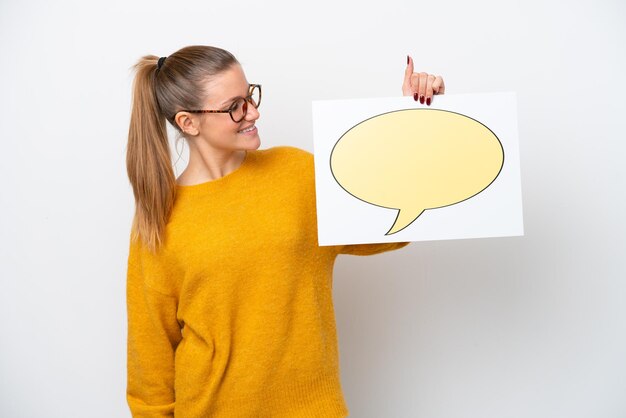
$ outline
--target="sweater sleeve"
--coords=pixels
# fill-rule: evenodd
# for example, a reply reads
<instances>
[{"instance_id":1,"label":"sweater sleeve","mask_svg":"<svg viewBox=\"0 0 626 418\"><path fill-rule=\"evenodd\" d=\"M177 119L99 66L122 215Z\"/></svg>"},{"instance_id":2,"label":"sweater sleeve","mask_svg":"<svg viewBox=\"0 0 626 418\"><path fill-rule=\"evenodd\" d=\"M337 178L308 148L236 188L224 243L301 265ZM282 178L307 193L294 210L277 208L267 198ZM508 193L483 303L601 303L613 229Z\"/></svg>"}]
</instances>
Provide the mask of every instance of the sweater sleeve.
<instances>
[{"instance_id":1,"label":"sweater sleeve","mask_svg":"<svg viewBox=\"0 0 626 418\"><path fill-rule=\"evenodd\" d=\"M346 245L339 247L339 254L359 255L361 256L372 255L385 252L399 249L407 246L410 242L402 242L398 243L390 243L370 244L366 244Z\"/></svg>"},{"instance_id":2,"label":"sweater sleeve","mask_svg":"<svg viewBox=\"0 0 626 418\"><path fill-rule=\"evenodd\" d=\"M182 337L181 329L176 317L177 307L177 297L164 293L162 289L157 290L152 283L160 283L168 274L167 270L153 257L138 245L131 244L129 255L127 277L127 303L128 325L127 356L127 400L133 417L150 418L173 418L175 401L174 390L174 352Z\"/></svg>"}]
</instances>

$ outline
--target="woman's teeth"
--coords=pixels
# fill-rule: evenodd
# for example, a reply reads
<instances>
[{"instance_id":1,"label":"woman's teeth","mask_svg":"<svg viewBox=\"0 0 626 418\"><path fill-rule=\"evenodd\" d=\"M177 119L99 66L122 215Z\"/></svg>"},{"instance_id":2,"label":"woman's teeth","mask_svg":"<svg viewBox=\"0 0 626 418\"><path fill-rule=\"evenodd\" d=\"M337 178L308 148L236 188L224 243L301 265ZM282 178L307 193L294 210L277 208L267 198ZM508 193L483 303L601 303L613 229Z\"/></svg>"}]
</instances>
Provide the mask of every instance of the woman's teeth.
<instances>
[{"instance_id":1,"label":"woman's teeth","mask_svg":"<svg viewBox=\"0 0 626 418\"><path fill-rule=\"evenodd\" d=\"M251 131L256 128L254 127L256 126L251 126L251 127L238 131L241 133L246 133Z\"/></svg>"}]
</instances>

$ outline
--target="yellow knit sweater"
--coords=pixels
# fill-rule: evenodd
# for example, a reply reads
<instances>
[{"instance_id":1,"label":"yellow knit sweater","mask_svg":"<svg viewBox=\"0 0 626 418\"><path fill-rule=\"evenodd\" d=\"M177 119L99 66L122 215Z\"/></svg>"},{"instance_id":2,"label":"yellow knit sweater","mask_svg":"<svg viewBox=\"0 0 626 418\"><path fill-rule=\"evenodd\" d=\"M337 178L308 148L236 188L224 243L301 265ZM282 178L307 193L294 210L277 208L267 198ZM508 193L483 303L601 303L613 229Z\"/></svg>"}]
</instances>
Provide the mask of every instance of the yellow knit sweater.
<instances>
[{"instance_id":1,"label":"yellow knit sweater","mask_svg":"<svg viewBox=\"0 0 626 418\"><path fill-rule=\"evenodd\" d=\"M232 417L337 418L348 414L340 383L337 340L332 295L332 272L336 256L341 253L368 255L402 247L407 243L320 247L317 243L313 157L307 152L289 146L249 152L240 168L222 178L193 186L178 186L175 205L166 229L164 246L153 256L139 243L131 243L128 261L127 288L128 325L128 376L127 399L134 417L218 418Z\"/></svg>"}]
</instances>

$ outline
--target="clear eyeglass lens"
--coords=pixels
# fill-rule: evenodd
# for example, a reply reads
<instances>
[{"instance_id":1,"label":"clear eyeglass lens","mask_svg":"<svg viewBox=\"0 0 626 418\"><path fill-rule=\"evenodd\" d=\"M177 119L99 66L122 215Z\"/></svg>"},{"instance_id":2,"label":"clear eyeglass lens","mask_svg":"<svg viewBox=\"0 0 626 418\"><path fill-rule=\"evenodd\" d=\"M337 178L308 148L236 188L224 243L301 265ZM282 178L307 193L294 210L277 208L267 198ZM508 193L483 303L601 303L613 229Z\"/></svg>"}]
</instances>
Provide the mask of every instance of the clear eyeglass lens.
<instances>
[{"instance_id":1,"label":"clear eyeglass lens","mask_svg":"<svg viewBox=\"0 0 626 418\"><path fill-rule=\"evenodd\" d=\"M237 122L241 121L244 117L247 109L247 105L246 100L242 98L233 103L231 112L233 119Z\"/></svg>"},{"instance_id":2,"label":"clear eyeglass lens","mask_svg":"<svg viewBox=\"0 0 626 418\"><path fill-rule=\"evenodd\" d=\"M252 91L250 96L249 103L245 98L241 98L234 102L232 108L232 116L234 121L238 122L242 120L245 116L247 112L247 106L251 103L254 107L258 107L260 96L259 88L255 86Z\"/></svg>"},{"instance_id":3,"label":"clear eyeglass lens","mask_svg":"<svg viewBox=\"0 0 626 418\"><path fill-rule=\"evenodd\" d=\"M251 93L251 103L255 106L253 107L258 107L258 106L260 102L260 91L258 86L254 86L254 87Z\"/></svg>"}]
</instances>

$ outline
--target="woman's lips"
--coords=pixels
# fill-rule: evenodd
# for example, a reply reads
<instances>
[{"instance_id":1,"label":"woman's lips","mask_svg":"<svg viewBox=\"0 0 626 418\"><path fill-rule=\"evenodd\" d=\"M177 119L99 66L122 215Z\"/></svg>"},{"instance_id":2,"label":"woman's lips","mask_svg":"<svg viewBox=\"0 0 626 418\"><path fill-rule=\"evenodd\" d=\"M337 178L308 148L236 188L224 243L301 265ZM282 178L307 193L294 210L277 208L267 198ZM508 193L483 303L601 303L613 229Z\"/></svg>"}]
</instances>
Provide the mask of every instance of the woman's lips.
<instances>
[{"instance_id":1,"label":"woman's lips","mask_svg":"<svg viewBox=\"0 0 626 418\"><path fill-rule=\"evenodd\" d=\"M251 135L257 132L257 130L256 126L252 126L242 130L238 131L239 134L247 135Z\"/></svg>"}]
</instances>

